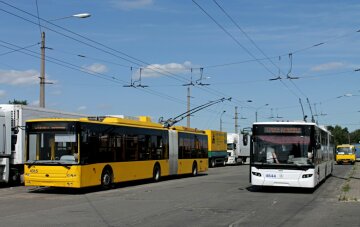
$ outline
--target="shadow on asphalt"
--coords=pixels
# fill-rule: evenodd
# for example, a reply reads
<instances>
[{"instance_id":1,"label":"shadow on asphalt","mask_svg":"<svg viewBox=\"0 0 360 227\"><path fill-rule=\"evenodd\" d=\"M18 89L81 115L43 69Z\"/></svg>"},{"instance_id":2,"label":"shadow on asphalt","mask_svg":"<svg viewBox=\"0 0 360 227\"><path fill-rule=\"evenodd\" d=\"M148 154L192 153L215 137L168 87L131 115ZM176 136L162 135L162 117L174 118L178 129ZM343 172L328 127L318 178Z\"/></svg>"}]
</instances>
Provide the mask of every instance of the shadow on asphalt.
<instances>
[{"instance_id":1,"label":"shadow on asphalt","mask_svg":"<svg viewBox=\"0 0 360 227\"><path fill-rule=\"evenodd\" d=\"M118 189L136 186L148 184L153 183L153 184L158 182L155 182L151 179L148 179L144 180L139 180L126 182L118 183L113 184L111 188L106 189L99 186L90 187L77 189L72 188L68 188L46 187L39 187L33 188L28 190L29 193L34 193L55 194L70 194L74 195L94 193L98 192L103 191ZM190 175L169 176L165 177L161 177L160 182L166 181L170 181L178 179L189 178L194 176ZM208 175L205 173L200 173L195 177L202 177Z\"/></svg>"}]
</instances>

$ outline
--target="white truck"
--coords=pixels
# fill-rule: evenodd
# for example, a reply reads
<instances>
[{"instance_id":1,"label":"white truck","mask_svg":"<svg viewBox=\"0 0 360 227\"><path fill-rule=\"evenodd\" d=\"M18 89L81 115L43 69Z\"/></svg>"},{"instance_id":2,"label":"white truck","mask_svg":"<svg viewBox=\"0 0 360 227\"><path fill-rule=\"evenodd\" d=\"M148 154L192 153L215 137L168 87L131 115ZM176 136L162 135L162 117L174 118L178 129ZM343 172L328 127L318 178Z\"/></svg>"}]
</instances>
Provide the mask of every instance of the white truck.
<instances>
[{"instance_id":1,"label":"white truck","mask_svg":"<svg viewBox=\"0 0 360 227\"><path fill-rule=\"evenodd\" d=\"M70 113L42 108L26 106L27 105L5 104L0 104L0 183L19 183L21 179L21 176L24 172L24 168L25 156L24 152L25 148L25 121L37 118L75 118L86 117L85 115L76 113Z\"/></svg>"},{"instance_id":2,"label":"white truck","mask_svg":"<svg viewBox=\"0 0 360 227\"><path fill-rule=\"evenodd\" d=\"M244 133L239 134L237 133L227 133L227 145L228 159L226 163L228 165L244 164L246 161L250 156L250 134Z\"/></svg>"}]
</instances>

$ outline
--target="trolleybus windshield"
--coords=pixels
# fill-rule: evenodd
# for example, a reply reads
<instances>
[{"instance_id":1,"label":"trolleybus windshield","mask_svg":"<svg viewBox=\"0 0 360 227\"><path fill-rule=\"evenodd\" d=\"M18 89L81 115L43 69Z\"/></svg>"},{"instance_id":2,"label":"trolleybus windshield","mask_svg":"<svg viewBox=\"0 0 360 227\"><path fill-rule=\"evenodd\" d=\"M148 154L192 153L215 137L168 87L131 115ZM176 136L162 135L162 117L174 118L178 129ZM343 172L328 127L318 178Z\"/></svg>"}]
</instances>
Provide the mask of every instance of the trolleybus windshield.
<instances>
[{"instance_id":1,"label":"trolleybus windshield","mask_svg":"<svg viewBox=\"0 0 360 227\"><path fill-rule=\"evenodd\" d=\"M46 122L28 123L28 147L29 145L28 154L28 163L59 164L74 164L78 163L78 151L77 138L75 130L75 124L66 122L56 122L52 123Z\"/></svg>"},{"instance_id":2,"label":"trolleybus windshield","mask_svg":"<svg viewBox=\"0 0 360 227\"><path fill-rule=\"evenodd\" d=\"M297 166L310 165L312 164L312 160L308 158L308 154L311 150L310 128L303 126L256 126L253 137L254 143L254 148L252 160L253 160L253 164L272 165L293 165Z\"/></svg>"}]
</instances>

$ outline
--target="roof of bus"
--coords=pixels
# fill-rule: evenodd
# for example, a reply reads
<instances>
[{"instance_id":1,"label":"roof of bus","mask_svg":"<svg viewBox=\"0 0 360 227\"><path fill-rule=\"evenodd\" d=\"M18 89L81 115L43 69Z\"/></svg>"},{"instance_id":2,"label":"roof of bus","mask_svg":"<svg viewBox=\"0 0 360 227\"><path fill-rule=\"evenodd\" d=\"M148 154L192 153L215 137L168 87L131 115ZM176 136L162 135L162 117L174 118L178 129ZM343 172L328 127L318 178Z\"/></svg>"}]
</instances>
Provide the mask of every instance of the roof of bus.
<instances>
[{"instance_id":1,"label":"roof of bus","mask_svg":"<svg viewBox=\"0 0 360 227\"><path fill-rule=\"evenodd\" d=\"M37 119L27 120L27 122L50 122L48 121L57 122L83 122L90 123L107 124L111 124L125 126L133 126L138 127L155 128L160 129L167 130L167 128L164 128L162 124L156 123L151 121L150 117L142 116L138 117L138 119L134 118L128 119L130 118L114 117L109 116L105 116L103 117L99 117L77 118L41 118ZM194 128L190 128L183 126L174 126L170 129L178 131L205 134L205 131Z\"/></svg>"},{"instance_id":2,"label":"roof of bus","mask_svg":"<svg viewBox=\"0 0 360 227\"><path fill-rule=\"evenodd\" d=\"M254 122L253 125L311 125L316 126L330 134L332 133L323 125L319 125L313 122L297 121L275 121L277 122L272 121L270 122Z\"/></svg>"},{"instance_id":3,"label":"roof of bus","mask_svg":"<svg viewBox=\"0 0 360 227\"><path fill-rule=\"evenodd\" d=\"M273 121L269 122L255 122L252 124L257 125L317 125L317 124L313 122L297 121Z\"/></svg>"},{"instance_id":4,"label":"roof of bus","mask_svg":"<svg viewBox=\"0 0 360 227\"><path fill-rule=\"evenodd\" d=\"M347 147L356 147L354 145L348 144L343 144L335 146L338 148Z\"/></svg>"}]
</instances>

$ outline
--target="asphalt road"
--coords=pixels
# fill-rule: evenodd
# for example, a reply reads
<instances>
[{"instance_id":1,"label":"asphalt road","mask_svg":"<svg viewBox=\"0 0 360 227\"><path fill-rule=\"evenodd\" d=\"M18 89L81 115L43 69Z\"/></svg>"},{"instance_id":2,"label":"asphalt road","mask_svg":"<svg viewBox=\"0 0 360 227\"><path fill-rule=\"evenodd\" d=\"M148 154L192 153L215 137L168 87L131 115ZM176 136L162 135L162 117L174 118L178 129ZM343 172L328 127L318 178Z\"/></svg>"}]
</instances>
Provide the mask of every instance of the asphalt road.
<instances>
[{"instance_id":1,"label":"asphalt road","mask_svg":"<svg viewBox=\"0 0 360 227\"><path fill-rule=\"evenodd\" d=\"M163 179L160 183L153 183L145 181L116 185L114 189L103 191L97 188L93 188L79 191L43 188L7 187L0 188L0 226L6 226L169 226L308 226L360 226L360 202L343 202L338 200L346 176L353 167L349 165L335 166L333 175L313 191L299 189L277 188L267 188L263 189L250 186L248 179L248 165L241 166L230 166L211 169L206 174L195 177L187 177Z\"/></svg>"}]
</instances>

